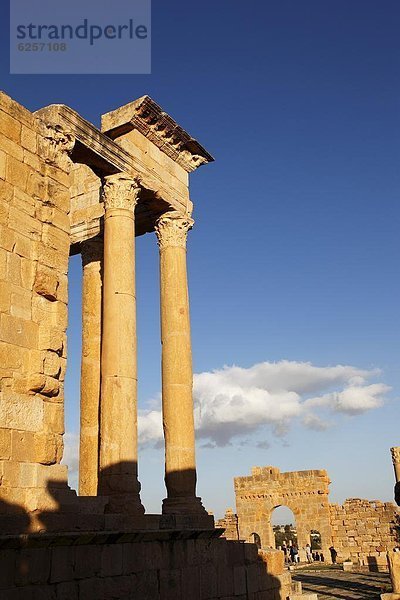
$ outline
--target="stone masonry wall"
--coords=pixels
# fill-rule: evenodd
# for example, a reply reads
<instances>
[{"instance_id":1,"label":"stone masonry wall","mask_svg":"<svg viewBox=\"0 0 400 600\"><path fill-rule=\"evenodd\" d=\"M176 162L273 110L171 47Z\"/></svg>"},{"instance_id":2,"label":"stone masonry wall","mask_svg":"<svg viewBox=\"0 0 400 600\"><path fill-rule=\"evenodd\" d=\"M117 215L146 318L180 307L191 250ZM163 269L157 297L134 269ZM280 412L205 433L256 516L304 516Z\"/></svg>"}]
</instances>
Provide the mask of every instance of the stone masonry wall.
<instances>
[{"instance_id":1,"label":"stone masonry wall","mask_svg":"<svg viewBox=\"0 0 400 600\"><path fill-rule=\"evenodd\" d=\"M229 541L222 539L176 539L177 533L162 533L163 541L151 540L151 533L103 534L81 536L63 535L61 541L46 535L25 540L25 546L16 548L16 540L0 540L0 597L4 600L19 600L24 597L36 600L190 600L285 600L290 593L291 581L288 571L279 575L267 574L268 564L258 553L255 545Z\"/></svg>"},{"instance_id":2,"label":"stone masonry wall","mask_svg":"<svg viewBox=\"0 0 400 600\"><path fill-rule=\"evenodd\" d=\"M330 505L330 510L333 544L338 553L338 560L342 561L349 558L357 564L364 565L381 569L387 566L386 552L394 548L399 542L396 537L396 520L398 516L398 510L393 503L358 499L347 499L343 505L334 504Z\"/></svg>"},{"instance_id":3,"label":"stone masonry wall","mask_svg":"<svg viewBox=\"0 0 400 600\"><path fill-rule=\"evenodd\" d=\"M62 435L64 431L63 385L66 366L67 276L70 243L69 236L70 227L68 214L70 203L67 149L70 141L62 132L49 127L34 115L1 92L0 97L0 395L0 512L18 512L18 504L31 511L56 503L44 489L48 480L66 482L66 467L60 465L63 451Z\"/></svg>"},{"instance_id":4,"label":"stone masonry wall","mask_svg":"<svg viewBox=\"0 0 400 600\"><path fill-rule=\"evenodd\" d=\"M271 516L274 509L279 506L286 506L292 510L296 520L299 549L302 557L306 544L310 542L310 535L312 530L320 531L324 556L329 557L328 549L331 543L331 534L328 495L329 479L326 470L312 470L293 472L282 472L276 467L267 466L265 467L253 467L250 476L235 478L236 510L238 518L240 539L252 541L254 532L260 536L262 548L275 547L275 541L271 523Z\"/></svg>"}]
</instances>

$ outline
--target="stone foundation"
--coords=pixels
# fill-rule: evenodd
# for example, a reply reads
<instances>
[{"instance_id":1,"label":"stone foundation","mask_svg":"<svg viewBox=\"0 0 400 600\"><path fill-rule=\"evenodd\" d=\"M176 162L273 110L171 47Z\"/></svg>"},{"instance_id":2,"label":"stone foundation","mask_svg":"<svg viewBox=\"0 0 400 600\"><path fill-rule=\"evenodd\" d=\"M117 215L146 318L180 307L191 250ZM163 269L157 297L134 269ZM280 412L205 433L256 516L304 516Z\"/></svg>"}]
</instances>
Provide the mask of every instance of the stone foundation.
<instances>
[{"instance_id":1,"label":"stone foundation","mask_svg":"<svg viewBox=\"0 0 400 600\"><path fill-rule=\"evenodd\" d=\"M210 538L210 532L155 532L143 531L132 533L103 532L99 533L53 535L47 534L0 538L0 597L4 600L36 599L45 600L218 600L286 600L290 592L290 573L271 574L267 572L266 563L258 555L255 545L229 541L221 538Z\"/></svg>"}]
</instances>

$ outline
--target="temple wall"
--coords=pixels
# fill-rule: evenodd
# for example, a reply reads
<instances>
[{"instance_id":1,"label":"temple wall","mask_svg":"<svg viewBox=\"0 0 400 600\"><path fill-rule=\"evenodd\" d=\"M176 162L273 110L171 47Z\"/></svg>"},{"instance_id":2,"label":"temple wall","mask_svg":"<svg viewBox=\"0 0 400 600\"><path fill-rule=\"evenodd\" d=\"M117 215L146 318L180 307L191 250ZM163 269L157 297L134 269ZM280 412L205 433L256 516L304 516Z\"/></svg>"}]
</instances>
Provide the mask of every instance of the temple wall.
<instances>
[{"instance_id":1,"label":"temple wall","mask_svg":"<svg viewBox=\"0 0 400 600\"><path fill-rule=\"evenodd\" d=\"M0 97L0 391L0 499L10 505L22 504L30 511L34 511L40 503L46 503L46 480L66 481L66 467L59 465L63 450L62 435L64 431L64 378L66 366L67 276L70 243L68 214L70 203L68 167L69 159L56 151L66 140L56 140L60 132L52 131L30 112L2 93Z\"/></svg>"},{"instance_id":2,"label":"temple wall","mask_svg":"<svg viewBox=\"0 0 400 600\"><path fill-rule=\"evenodd\" d=\"M285 600L291 592L290 574L280 569L280 574L267 573L268 561L258 556L256 545L227 541L223 539L176 539L176 531L172 536L165 531L162 541L150 540L150 534L101 534L85 537L63 536L63 545L57 545L57 537L41 536L42 541L27 540L28 546L10 549L0 548L0 563L5 566L0 572L0 595L3 600L16 600L24 597L57 600L87 600L92 597L98 600L218 600Z\"/></svg>"},{"instance_id":3,"label":"temple wall","mask_svg":"<svg viewBox=\"0 0 400 600\"><path fill-rule=\"evenodd\" d=\"M393 503L358 499L347 499L343 505L334 504L330 505L330 513L333 541L333 545L338 553L338 562L350 558L354 563L386 570L387 566L386 552L393 549L400 542L396 537L396 517L398 518L398 510Z\"/></svg>"}]
</instances>

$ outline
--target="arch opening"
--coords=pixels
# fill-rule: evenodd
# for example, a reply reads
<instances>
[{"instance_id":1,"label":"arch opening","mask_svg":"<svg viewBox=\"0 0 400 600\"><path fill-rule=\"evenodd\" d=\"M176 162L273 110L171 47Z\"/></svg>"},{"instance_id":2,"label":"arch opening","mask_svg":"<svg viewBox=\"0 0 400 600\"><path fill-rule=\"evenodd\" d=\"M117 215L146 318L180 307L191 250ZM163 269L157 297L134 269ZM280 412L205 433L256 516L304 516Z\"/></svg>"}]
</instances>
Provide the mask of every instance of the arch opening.
<instances>
[{"instance_id":1,"label":"arch opening","mask_svg":"<svg viewBox=\"0 0 400 600\"><path fill-rule=\"evenodd\" d=\"M271 523L273 532L275 548L282 550L285 556L285 562L290 563L295 563L299 562L298 538L297 533L296 518L292 510L288 507L284 505L279 505L273 508L271 515Z\"/></svg>"}]
</instances>

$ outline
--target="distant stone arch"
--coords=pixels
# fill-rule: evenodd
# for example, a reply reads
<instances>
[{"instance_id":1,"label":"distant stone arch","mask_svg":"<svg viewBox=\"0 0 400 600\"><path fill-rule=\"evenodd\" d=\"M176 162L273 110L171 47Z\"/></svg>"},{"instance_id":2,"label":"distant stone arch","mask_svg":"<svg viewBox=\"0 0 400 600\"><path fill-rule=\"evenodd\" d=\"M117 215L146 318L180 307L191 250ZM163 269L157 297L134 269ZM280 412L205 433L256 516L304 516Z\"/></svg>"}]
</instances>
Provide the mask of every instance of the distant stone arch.
<instances>
[{"instance_id":1,"label":"distant stone arch","mask_svg":"<svg viewBox=\"0 0 400 600\"><path fill-rule=\"evenodd\" d=\"M266 467L253 467L251 476L237 477L234 481L235 485L236 503L240 538L248 540L253 532L257 532L260 537L262 547L275 547L275 539L271 521L271 517L274 509L280 506L286 506L293 512L296 522L298 544L301 559L305 559L305 545L311 543L310 532L317 529L321 536L321 544L325 557L329 557L328 549L332 542L332 536L328 495L330 482L326 470L312 470L281 473L279 469L271 466Z\"/></svg>"},{"instance_id":2,"label":"distant stone arch","mask_svg":"<svg viewBox=\"0 0 400 600\"><path fill-rule=\"evenodd\" d=\"M260 549L261 549L261 539L258 533L254 532L250 535L251 541L252 543L256 544L257 548Z\"/></svg>"}]
</instances>

